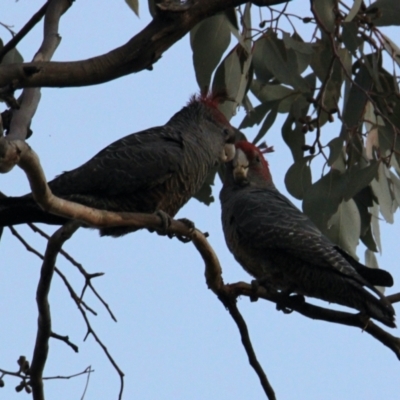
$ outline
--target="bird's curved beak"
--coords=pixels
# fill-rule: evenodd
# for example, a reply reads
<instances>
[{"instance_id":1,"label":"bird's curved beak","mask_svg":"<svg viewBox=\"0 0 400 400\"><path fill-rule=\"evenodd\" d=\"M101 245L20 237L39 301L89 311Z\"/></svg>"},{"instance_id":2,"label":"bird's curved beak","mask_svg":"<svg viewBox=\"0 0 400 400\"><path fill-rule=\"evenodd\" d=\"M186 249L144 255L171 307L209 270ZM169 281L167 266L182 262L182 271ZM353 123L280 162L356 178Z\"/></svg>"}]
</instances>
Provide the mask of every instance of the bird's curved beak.
<instances>
[{"instance_id":1,"label":"bird's curved beak","mask_svg":"<svg viewBox=\"0 0 400 400\"><path fill-rule=\"evenodd\" d=\"M222 162L228 162L232 160L234 158L235 154L235 145L231 143L226 143L224 146L221 158Z\"/></svg>"},{"instance_id":2,"label":"bird's curved beak","mask_svg":"<svg viewBox=\"0 0 400 400\"><path fill-rule=\"evenodd\" d=\"M249 167L249 163L248 159L246 155L241 149L237 149L234 157L232 162L233 168L233 176L236 182L243 183L247 181L247 175Z\"/></svg>"}]
</instances>

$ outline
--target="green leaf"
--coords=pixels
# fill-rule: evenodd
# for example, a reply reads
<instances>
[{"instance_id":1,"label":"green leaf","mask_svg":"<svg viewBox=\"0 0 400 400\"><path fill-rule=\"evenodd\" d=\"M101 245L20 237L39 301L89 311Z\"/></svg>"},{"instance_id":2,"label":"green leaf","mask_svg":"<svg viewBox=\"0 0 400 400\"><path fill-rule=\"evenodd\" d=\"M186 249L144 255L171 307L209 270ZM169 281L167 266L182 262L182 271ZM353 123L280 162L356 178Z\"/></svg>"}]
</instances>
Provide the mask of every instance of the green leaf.
<instances>
[{"instance_id":1,"label":"green leaf","mask_svg":"<svg viewBox=\"0 0 400 400\"><path fill-rule=\"evenodd\" d=\"M275 121L278 111L278 107L279 103L276 103L272 108L271 110L264 121L258 133L253 141L253 144L255 144L262 139L267 132L273 124Z\"/></svg>"},{"instance_id":2,"label":"green leaf","mask_svg":"<svg viewBox=\"0 0 400 400\"><path fill-rule=\"evenodd\" d=\"M288 170L285 176L285 185L288 191L291 195L297 199L302 200L304 196L304 193L308 191L312 184L311 168L308 163L311 157L304 157L303 159L299 160L293 164Z\"/></svg>"},{"instance_id":3,"label":"green leaf","mask_svg":"<svg viewBox=\"0 0 400 400\"><path fill-rule=\"evenodd\" d=\"M245 41L245 49L249 52L251 52L252 46L252 42L251 37L253 33L252 31L251 14L251 2L247 2L244 9L242 22L243 26L243 34Z\"/></svg>"},{"instance_id":4,"label":"green leaf","mask_svg":"<svg viewBox=\"0 0 400 400\"><path fill-rule=\"evenodd\" d=\"M287 118L282 127L282 136L285 142L291 150L294 161L297 161L303 158L303 147L305 143L305 135L302 131L302 126L303 124L299 122L299 118L303 118L307 115L310 104L303 95L296 97L292 104L291 103L290 111Z\"/></svg>"},{"instance_id":5,"label":"green leaf","mask_svg":"<svg viewBox=\"0 0 400 400\"><path fill-rule=\"evenodd\" d=\"M348 139L348 133L356 130L362 121L368 99L366 93L372 89L373 80L365 66L361 65L354 79L355 83L351 85L348 97L344 103L342 117L343 123L340 137L344 139Z\"/></svg>"},{"instance_id":6,"label":"green leaf","mask_svg":"<svg viewBox=\"0 0 400 400\"><path fill-rule=\"evenodd\" d=\"M330 152L329 156L328 161L327 160L329 166L332 166L334 162L338 159L343 150L343 139L339 137L337 137L333 139L328 143L328 147L330 148Z\"/></svg>"},{"instance_id":7,"label":"green leaf","mask_svg":"<svg viewBox=\"0 0 400 400\"><path fill-rule=\"evenodd\" d=\"M125 0L125 1L128 5L134 12L138 17L139 15L139 0Z\"/></svg>"},{"instance_id":8,"label":"green leaf","mask_svg":"<svg viewBox=\"0 0 400 400\"><path fill-rule=\"evenodd\" d=\"M277 103L274 101L268 101L270 102L265 102L255 107L253 111L247 114L241 123L239 127L239 129L250 127L254 126L255 124L259 125L264 118L268 111L272 110L270 109Z\"/></svg>"},{"instance_id":9,"label":"green leaf","mask_svg":"<svg viewBox=\"0 0 400 400\"><path fill-rule=\"evenodd\" d=\"M356 22L346 22L341 26L343 27L342 36L343 42L348 50L354 55L356 55L356 51L358 47L362 45L363 41L358 35L358 27Z\"/></svg>"},{"instance_id":10,"label":"green leaf","mask_svg":"<svg viewBox=\"0 0 400 400\"><path fill-rule=\"evenodd\" d=\"M370 209L371 217L371 225L372 233L379 251L380 253L382 250L380 235L379 216L379 207L378 205L374 200L373 205Z\"/></svg>"},{"instance_id":11,"label":"green leaf","mask_svg":"<svg viewBox=\"0 0 400 400\"><path fill-rule=\"evenodd\" d=\"M328 173L316 182L304 193L303 206L303 210L324 234L328 229L328 221L337 211L339 206L343 199L343 194L346 182L344 175L332 168Z\"/></svg>"},{"instance_id":12,"label":"green leaf","mask_svg":"<svg viewBox=\"0 0 400 400\"><path fill-rule=\"evenodd\" d=\"M305 80L298 72L297 57L289 56L282 40L277 38L275 33L270 32L259 40L263 42L262 49L262 59L267 71L271 71L274 77L280 82L293 87L304 93L310 93L310 88ZM255 71L257 71L256 66L255 67Z\"/></svg>"},{"instance_id":13,"label":"green leaf","mask_svg":"<svg viewBox=\"0 0 400 400\"><path fill-rule=\"evenodd\" d=\"M388 173L387 167L381 162L378 169L378 179L374 179L371 183L372 190L377 198L379 203L379 207L380 211L386 222L393 223L394 204L394 197L391 191L388 179L387 177Z\"/></svg>"},{"instance_id":14,"label":"green leaf","mask_svg":"<svg viewBox=\"0 0 400 400\"><path fill-rule=\"evenodd\" d=\"M219 65L215 73L212 87L214 92L226 91L229 97L235 101L227 101L219 106L220 111L229 119L236 113L236 109L239 104L241 104L245 96L247 88L249 87L248 82L250 78L249 74L249 70L251 66L252 55L246 52L244 48L240 45L237 45L226 57Z\"/></svg>"},{"instance_id":15,"label":"green leaf","mask_svg":"<svg viewBox=\"0 0 400 400\"><path fill-rule=\"evenodd\" d=\"M382 33L384 47L389 54L396 63L400 66L400 48L388 37Z\"/></svg>"},{"instance_id":16,"label":"green leaf","mask_svg":"<svg viewBox=\"0 0 400 400\"><path fill-rule=\"evenodd\" d=\"M349 12L344 21L347 22L348 22L352 21L359 11L362 3L362 0L354 0L353 6L351 8Z\"/></svg>"},{"instance_id":17,"label":"green leaf","mask_svg":"<svg viewBox=\"0 0 400 400\"><path fill-rule=\"evenodd\" d=\"M326 82L323 100L324 104L324 108L328 110L337 109L339 99L341 95L341 87L344 79L344 75L342 65L333 53L329 40L320 40L314 47L314 53L310 60L310 64L313 70L321 82ZM347 50L342 48L338 50L342 64L346 64L350 56ZM328 115L326 112L322 112L319 122L321 127L328 119Z\"/></svg>"},{"instance_id":18,"label":"green leaf","mask_svg":"<svg viewBox=\"0 0 400 400\"><path fill-rule=\"evenodd\" d=\"M346 201L352 198L365 187L369 185L373 179L377 177L379 167L381 163L375 160L371 160L369 165L363 169L353 168L347 171L347 177L348 181L344 193L344 200Z\"/></svg>"},{"instance_id":19,"label":"green leaf","mask_svg":"<svg viewBox=\"0 0 400 400\"><path fill-rule=\"evenodd\" d=\"M324 28L331 33L333 33L335 29L335 18L334 9L336 5L336 0L319 0L313 2L315 9L315 11L321 21Z\"/></svg>"},{"instance_id":20,"label":"green leaf","mask_svg":"<svg viewBox=\"0 0 400 400\"><path fill-rule=\"evenodd\" d=\"M289 96L294 93L294 90L279 84L265 84L258 80L253 80L251 87L251 90L256 97L261 101L259 102L265 102L279 100Z\"/></svg>"},{"instance_id":21,"label":"green leaf","mask_svg":"<svg viewBox=\"0 0 400 400\"><path fill-rule=\"evenodd\" d=\"M293 36L290 36L290 34L286 32L283 32L282 35L285 46L288 49L292 49L299 53L300 53L308 55L312 55L314 51L313 48L313 44L311 43L305 43L298 34L293 34Z\"/></svg>"},{"instance_id":22,"label":"green leaf","mask_svg":"<svg viewBox=\"0 0 400 400\"><path fill-rule=\"evenodd\" d=\"M356 257L356 248L359 240L361 228L361 218L356 203L351 199L348 201L342 201L339 206L337 212L329 219L328 224L329 227L327 231L328 237L341 248L354 257Z\"/></svg>"},{"instance_id":23,"label":"green leaf","mask_svg":"<svg viewBox=\"0 0 400 400\"><path fill-rule=\"evenodd\" d=\"M200 22L191 30L190 35L191 46L193 53L193 62L197 81L201 91L210 87L211 77L213 72L220 61L223 54L229 46L230 40L230 28L225 14L217 14Z\"/></svg>"},{"instance_id":24,"label":"green leaf","mask_svg":"<svg viewBox=\"0 0 400 400\"><path fill-rule=\"evenodd\" d=\"M369 11L372 19L372 23L376 26L383 26L400 25L400 2L396 0L378 0L371 4L367 9L367 14ZM375 11L373 10L377 9L377 11L373 13L370 11Z\"/></svg>"},{"instance_id":25,"label":"green leaf","mask_svg":"<svg viewBox=\"0 0 400 400\"><path fill-rule=\"evenodd\" d=\"M390 175L390 179L392 184L394 197L396 201L398 206L400 206L400 179L391 171L389 171Z\"/></svg>"},{"instance_id":26,"label":"green leaf","mask_svg":"<svg viewBox=\"0 0 400 400\"><path fill-rule=\"evenodd\" d=\"M368 208L373 206L373 200L374 196L372 190L370 186L367 186L356 194L353 198L358 208L360 214L361 222L361 229L360 238L367 248L374 252L378 251L375 241L373 237L371 224L371 220L372 216Z\"/></svg>"},{"instance_id":27,"label":"green leaf","mask_svg":"<svg viewBox=\"0 0 400 400\"><path fill-rule=\"evenodd\" d=\"M239 28L237 18L237 13L235 8L230 8L224 11L227 18L229 28L230 28L231 32L236 38L240 44L244 47L246 46L244 37L243 37L239 31Z\"/></svg>"},{"instance_id":28,"label":"green leaf","mask_svg":"<svg viewBox=\"0 0 400 400\"><path fill-rule=\"evenodd\" d=\"M264 36L254 42L253 57L253 63L255 75L257 79L264 83L269 82L273 78L273 74L268 68L265 62L265 54L266 42Z\"/></svg>"}]
</instances>

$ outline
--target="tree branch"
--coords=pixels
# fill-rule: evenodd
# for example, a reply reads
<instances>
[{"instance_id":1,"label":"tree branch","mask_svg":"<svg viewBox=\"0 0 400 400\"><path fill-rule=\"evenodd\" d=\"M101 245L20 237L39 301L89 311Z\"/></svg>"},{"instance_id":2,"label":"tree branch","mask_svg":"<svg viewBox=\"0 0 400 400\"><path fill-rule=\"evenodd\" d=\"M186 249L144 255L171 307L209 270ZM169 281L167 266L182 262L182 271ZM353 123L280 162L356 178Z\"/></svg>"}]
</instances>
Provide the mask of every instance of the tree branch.
<instances>
[{"instance_id":1,"label":"tree branch","mask_svg":"<svg viewBox=\"0 0 400 400\"><path fill-rule=\"evenodd\" d=\"M224 305L228 310L231 316L235 322L239 330L241 337L242 343L248 356L249 362L255 371L259 378L262 386L266 395L269 400L276 400L275 392L270 384L266 375L258 361L251 342L250 337L246 323L244 319L238 309L236 301L237 297L233 297L225 290L221 290L221 292L218 296L219 299Z\"/></svg>"},{"instance_id":2,"label":"tree branch","mask_svg":"<svg viewBox=\"0 0 400 400\"><path fill-rule=\"evenodd\" d=\"M231 285L227 285L228 290L238 296L243 295L252 298L256 297L264 299L280 305L284 304L288 308L310 318L359 328L365 331L393 351L400 361L400 339L390 334L378 326L372 321L359 313L355 314L323 308L306 302L300 302L296 299L280 293L269 293L264 287L259 287L255 293L253 286L243 282L239 282Z\"/></svg>"},{"instance_id":3,"label":"tree branch","mask_svg":"<svg viewBox=\"0 0 400 400\"><path fill-rule=\"evenodd\" d=\"M53 55L61 39L58 33L58 27L59 21L62 15L71 5L71 0L49 0L46 6L46 13L44 23L44 34L43 41L40 48L33 58L33 64L39 62L43 63L49 61ZM8 137L11 141L17 139L24 140L27 136L31 121L36 111L41 96L39 87L31 87L24 90L19 100L20 106L18 110L13 110ZM13 68L20 68L22 64L8 64ZM28 75L32 73L32 69L24 69L25 73ZM4 85L10 85L14 89L14 85L9 81Z\"/></svg>"},{"instance_id":4,"label":"tree branch","mask_svg":"<svg viewBox=\"0 0 400 400\"><path fill-rule=\"evenodd\" d=\"M139 33L133 37L124 45L113 50L108 53L92 58L75 62L36 62L0 66L0 87L13 83L13 88L38 87L60 87L83 86L102 83L133 73L148 69L152 69L152 65L157 62L165 51L184 36L198 23L202 20L224 10L244 4L247 0L191 0L189 5L176 10L176 4L163 3L162 10L158 11L151 23ZM252 2L260 6L268 6L287 2L283 0L259 0Z\"/></svg>"},{"instance_id":5,"label":"tree branch","mask_svg":"<svg viewBox=\"0 0 400 400\"><path fill-rule=\"evenodd\" d=\"M75 221L71 221L59 229L53 234L48 243L42 267L36 295L36 299L38 308L38 327L36 341L30 371L30 383L32 387L33 400L44 400L43 381L43 371L47 358L49 346L49 340L52 335L51 326L51 319L50 308L48 300L48 296L54 271L55 262L58 254L64 242L70 238L79 226Z\"/></svg>"}]
</instances>

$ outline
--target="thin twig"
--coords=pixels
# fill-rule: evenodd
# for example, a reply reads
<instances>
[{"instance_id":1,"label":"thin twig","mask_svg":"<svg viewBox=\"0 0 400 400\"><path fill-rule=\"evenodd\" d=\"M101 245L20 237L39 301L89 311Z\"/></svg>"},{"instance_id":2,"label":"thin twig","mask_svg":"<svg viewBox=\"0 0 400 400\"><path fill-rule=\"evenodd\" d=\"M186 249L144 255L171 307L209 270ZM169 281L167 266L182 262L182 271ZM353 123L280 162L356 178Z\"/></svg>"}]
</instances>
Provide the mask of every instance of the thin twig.
<instances>
[{"instance_id":1,"label":"thin twig","mask_svg":"<svg viewBox=\"0 0 400 400\"><path fill-rule=\"evenodd\" d=\"M94 287L91 282L91 278L99 277L105 274L101 272L93 273L88 273L85 269L82 264L78 263L69 253L62 249L61 248L60 254L64 256L68 261L78 269L85 279L85 284L80 297L82 299L84 290L85 291L86 287L90 287L95 296L96 296L106 309L112 319L117 323L117 320L110 307L108 304L101 296ZM38 233L42 236L48 240L50 236L42 230L32 223L28 223L28 225L33 231Z\"/></svg>"},{"instance_id":2,"label":"thin twig","mask_svg":"<svg viewBox=\"0 0 400 400\"><path fill-rule=\"evenodd\" d=\"M6 54L11 50L16 47L18 43L22 40L43 17L45 14L48 5L47 1L31 18L17 34L0 50L0 63Z\"/></svg>"},{"instance_id":3,"label":"thin twig","mask_svg":"<svg viewBox=\"0 0 400 400\"><path fill-rule=\"evenodd\" d=\"M78 354L79 350L78 346L71 342L70 341L68 336L64 336L54 333L56 332L51 332L50 337L57 339L64 342L69 346L76 352L77 352Z\"/></svg>"},{"instance_id":4,"label":"thin twig","mask_svg":"<svg viewBox=\"0 0 400 400\"><path fill-rule=\"evenodd\" d=\"M68 380L85 374L89 374L95 371L91 369L91 366L89 366L83 371L72 375L66 376L59 376L43 377L43 380L48 380L61 379Z\"/></svg>"},{"instance_id":5,"label":"thin twig","mask_svg":"<svg viewBox=\"0 0 400 400\"><path fill-rule=\"evenodd\" d=\"M247 326L245 321L237 307L236 298L222 293L219 297L220 300L228 310L230 314L235 322L239 330L241 336L241 340L247 354L250 364L253 368L259 378L262 387L269 400L276 400L275 393L263 369L258 361L257 357L253 348Z\"/></svg>"}]
</instances>

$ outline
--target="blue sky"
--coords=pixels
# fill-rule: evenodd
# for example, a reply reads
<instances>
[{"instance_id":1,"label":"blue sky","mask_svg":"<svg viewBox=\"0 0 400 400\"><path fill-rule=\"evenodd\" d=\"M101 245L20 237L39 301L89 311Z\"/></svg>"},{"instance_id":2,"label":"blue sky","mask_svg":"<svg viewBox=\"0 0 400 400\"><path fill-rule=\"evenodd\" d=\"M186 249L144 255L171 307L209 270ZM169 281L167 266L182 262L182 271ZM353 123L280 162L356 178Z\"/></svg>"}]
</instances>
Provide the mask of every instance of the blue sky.
<instances>
[{"instance_id":1,"label":"blue sky","mask_svg":"<svg viewBox=\"0 0 400 400\"><path fill-rule=\"evenodd\" d=\"M89 292L86 300L99 314L89 319L125 375L125 399L156 399L265 399L257 377L249 365L236 327L228 313L205 285L203 263L193 246L142 231L119 239L100 238L95 230L82 229L66 244L65 249L90 272L106 272L93 283L115 313L119 323L113 323L99 302ZM83 163L108 144L130 133L165 123L197 90L192 64L189 38L185 37L164 54L151 71L145 71L104 84L85 88L42 89L42 99L32 125L34 133L28 142L39 155L48 179ZM273 304L265 302L250 303L246 297L237 302L247 322L257 355L276 392L278 399L307 399L311 400L398 399L399 362L391 352L367 334L357 329L311 320L296 314L285 315L276 311ZM36 331L35 291L41 264L38 258L26 249L6 230L0 242L0 297L2 324L0 331L0 369L17 369L16 359L22 354L31 359ZM57 61L79 60L104 53L124 43L149 22L147 2L141 1L141 19L136 18L123 1L88 0L75 2L61 20L60 29L62 41L53 59ZM74 374L91 365L95 372L91 375L85 399L117 399L119 388L118 376L92 337L83 342L86 328L79 313L60 279L55 275L50 294L53 329L57 334L66 335L80 347L77 355L63 343L52 340L45 376ZM193 220L198 228L210 233L210 243L216 251L223 267L225 282L251 281L227 250L221 230L219 201L207 207L192 199L178 214ZM276 186L285 194L283 178L293 160L280 135L280 119L268 133L266 141L276 149L268 157ZM0 22L12 24L17 32L44 1L35 0L3 0L0 5ZM398 259L398 227L381 221L383 252L378 262L393 274L396 282L400 282ZM85 386L86 376L66 381L46 381L47 399L80 399ZM9 195L25 194L30 188L22 171L17 168L10 173L0 176L0 190ZM42 32L40 23L18 47L25 59L30 60L40 45ZM57 265L68 277L79 293L84 282L73 266L60 255ZM18 230L38 251L44 252L46 241L22 225ZM12 400L27 395L17 394L13 388L20 382L7 376L0 397ZM304 7L306 2L295 0L291 7ZM239 124L244 115L242 111L232 122ZM217 199L221 184L215 183L214 195ZM257 129L245 131L251 139L257 133ZM7 41L8 33L1 28L1 37ZM329 127L335 134L340 126L335 124ZM389 293L399 291L399 283ZM55 228L43 227L50 234ZM390 333L398 335L398 330L393 328Z\"/></svg>"}]
</instances>

